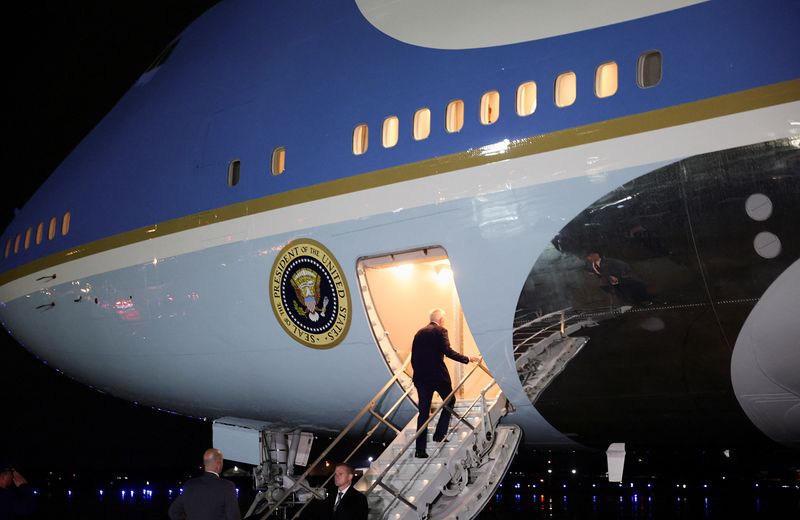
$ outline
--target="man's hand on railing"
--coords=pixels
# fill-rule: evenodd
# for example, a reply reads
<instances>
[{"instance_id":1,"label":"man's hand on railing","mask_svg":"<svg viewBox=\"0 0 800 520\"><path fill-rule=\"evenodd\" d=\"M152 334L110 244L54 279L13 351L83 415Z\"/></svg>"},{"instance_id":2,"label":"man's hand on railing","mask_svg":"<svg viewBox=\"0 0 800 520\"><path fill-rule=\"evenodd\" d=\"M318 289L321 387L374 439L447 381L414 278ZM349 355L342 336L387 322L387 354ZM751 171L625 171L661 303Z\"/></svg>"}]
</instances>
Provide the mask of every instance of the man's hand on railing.
<instances>
[{"instance_id":1,"label":"man's hand on railing","mask_svg":"<svg viewBox=\"0 0 800 520\"><path fill-rule=\"evenodd\" d=\"M469 356L469 361L475 363L481 363L479 362L483 359L482 358L481 356Z\"/></svg>"}]
</instances>

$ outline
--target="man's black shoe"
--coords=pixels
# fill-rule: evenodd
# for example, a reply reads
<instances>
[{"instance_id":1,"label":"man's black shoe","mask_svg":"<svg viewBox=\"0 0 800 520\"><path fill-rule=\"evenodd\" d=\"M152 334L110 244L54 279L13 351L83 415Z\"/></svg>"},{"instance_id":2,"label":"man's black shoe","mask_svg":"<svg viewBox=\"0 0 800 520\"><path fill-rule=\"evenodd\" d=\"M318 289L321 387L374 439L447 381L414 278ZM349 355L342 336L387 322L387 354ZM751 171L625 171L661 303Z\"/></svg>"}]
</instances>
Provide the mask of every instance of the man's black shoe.
<instances>
[{"instance_id":1,"label":"man's black shoe","mask_svg":"<svg viewBox=\"0 0 800 520\"><path fill-rule=\"evenodd\" d=\"M428 458L428 454L424 451L420 451L418 450L416 451L415 452L415 458Z\"/></svg>"}]
</instances>

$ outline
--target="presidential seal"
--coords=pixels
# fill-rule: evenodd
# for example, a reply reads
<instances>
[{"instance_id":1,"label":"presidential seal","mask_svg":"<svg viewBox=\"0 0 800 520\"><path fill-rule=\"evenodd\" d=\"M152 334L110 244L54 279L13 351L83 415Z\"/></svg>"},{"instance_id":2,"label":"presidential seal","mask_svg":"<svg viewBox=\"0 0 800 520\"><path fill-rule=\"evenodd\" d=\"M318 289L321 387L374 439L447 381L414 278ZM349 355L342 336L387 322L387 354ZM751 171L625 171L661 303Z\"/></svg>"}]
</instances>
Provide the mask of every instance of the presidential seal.
<instances>
[{"instance_id":1,"label":"presidential seal","mask_svg":"<svg viewBox=\"0 0 800 520\"><path fill-rule=\"evenodd\" d=\"M288 334L305 346L324 349L334 347L343 340L347 333L350 322L351 306L347 283L341 268L331 253L319 242L303 238L288 243L277 256L270 274L270 302L277 320Z\"/></svg>"}]
</instances>

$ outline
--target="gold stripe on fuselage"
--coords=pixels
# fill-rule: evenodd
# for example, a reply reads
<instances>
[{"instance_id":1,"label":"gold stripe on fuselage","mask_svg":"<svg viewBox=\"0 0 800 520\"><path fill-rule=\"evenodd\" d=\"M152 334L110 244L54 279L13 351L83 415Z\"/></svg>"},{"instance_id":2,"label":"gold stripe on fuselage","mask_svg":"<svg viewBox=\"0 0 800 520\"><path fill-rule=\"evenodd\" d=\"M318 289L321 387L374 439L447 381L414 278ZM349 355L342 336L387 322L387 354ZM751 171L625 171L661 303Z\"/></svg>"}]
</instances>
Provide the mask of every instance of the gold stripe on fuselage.
<instances>
[{"instance_id":1,"label":"gold stripe on fuselage","mask_svg":"<svg viewBox=\"0 0 800 520\"><path fill-rule=\"evenodd\" d=\"M67 262L131 244L241 217L317 200L422 178L508 159L522 157L670 127L782 104L800 100L800 79L785 82L661 109L512 141L503 153L484 154L480 148L351 176L238 203L140 228L102 239L32 261L0 275L0 285L33 273Z\"/></svg>"}]
</instances>

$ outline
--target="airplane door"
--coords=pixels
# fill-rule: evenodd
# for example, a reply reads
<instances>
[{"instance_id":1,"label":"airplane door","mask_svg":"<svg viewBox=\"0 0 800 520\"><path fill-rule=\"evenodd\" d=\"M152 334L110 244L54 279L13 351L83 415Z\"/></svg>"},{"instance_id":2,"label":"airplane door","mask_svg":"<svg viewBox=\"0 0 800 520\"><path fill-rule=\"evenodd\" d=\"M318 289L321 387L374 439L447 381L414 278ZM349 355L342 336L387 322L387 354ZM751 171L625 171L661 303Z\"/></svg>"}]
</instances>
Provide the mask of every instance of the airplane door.
<instances>
[{"instance_id":1,"label":"airplane door","mask_svg":"<svg viewBox=\"0 0 800 520\"><path fill-rule=\"evenodd\" d=\"M460 303L451 266L445 250L440 247L430 247L416 250L363 258L358 261L357 268L362 296L376 342L391 371L395 374L411 354L412 341L416 331L429 323L429 312L435 308L441 308L446 312L445 326L448 330L451 349L468 356L480 355L479 349L471 333ZM483 387L490 382L490 377L480 369L474 373L457 394L458 399L475 399ZM464 364L445 358L454 389L467 372L467 368ZM412 388L412 397L416 400L411 379L412 370L410 364L406 370L409 377L401 376L400 383L405 389Z\"/></svg>"}]
</instances>

